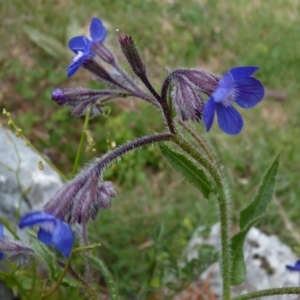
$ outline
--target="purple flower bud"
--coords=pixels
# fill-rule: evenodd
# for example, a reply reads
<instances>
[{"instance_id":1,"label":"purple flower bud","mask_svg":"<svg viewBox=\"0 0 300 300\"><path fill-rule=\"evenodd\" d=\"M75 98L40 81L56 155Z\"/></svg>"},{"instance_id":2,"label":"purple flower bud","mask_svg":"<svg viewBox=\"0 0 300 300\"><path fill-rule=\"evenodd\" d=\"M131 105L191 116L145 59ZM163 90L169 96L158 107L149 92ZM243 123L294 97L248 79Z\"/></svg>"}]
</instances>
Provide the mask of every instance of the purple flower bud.
<instances>
[{"instance_id":1,"label":"purple flower bud","mask_svg":"<svg viewBox=\"0 0 300 300\"><path fill-rule=\"evenodd\" d=\"M187 82L180 77L173 79L174 87L171 94L173 101L173 105L177 113L177 115L181 117L181 119L185 121L189 119L193 121L200 121L202 115L202 111L204 106L204 102L202 98L199 93L194 89L193 89L191 85L187 84Z\"/></svg>"},{"instance_id":2,"label":"purple flower bud","mask_svg":"<svg viewBox=\"0 0 300 300\"><path fill-rule=\"evenodd\" d=\"M90 219L94 220L96 217L99 209L109 209L111 198L116 197L116 193L111 183L109 182L100 182L98 177L92 168L88 168L82 172L78 176L68 183L52 197L52 198L44 207L45 211L52 214L57 218L67 220L70 224L79 223L87 223Z\"/></svg>"},{"instance_id":3,"label":"purple flower bud","mask_svg":"<svg viewBox=\"0 0 300 300\"><path fill-rule=\"evenodd\" d=\"M171 94L174 108L178 115L185 121L189 119L193 121L200 121L202 117L202 113L204 105L204 101L202 93L209 95L217 88L218 84L218 77L203 70L193 69L190 70L186 69L178 69L171 73L166 80L172 79L171 80L174 86Z\"/></svg>"},{"instance_id":4,"label":"purple flower bud","mask_svg":"<svg viewBox=\"0 0 300 300\"><path fill-rule=\"evenodd\" d=\"M91 118L95 116L103 113L103 110L101 104L113 98L124 95L121 91L117 90L94 90L82 88L76 88L74 89L55 89L52 94L52 98L57 104L61 105L65 105L71 107L71 111L72 115L77 117L85 114L88 108L92 106L91 113Z\"/></svg>"},{"instance_id":5,"label":"purple flower bud","mask_svg":"<svg viewBox=\"0 0 300 300\"><path fill-rule=\"evenodd\" d=\"M51 99L55 101L58 105L63 105L67 103L67 99L66 99L64 94L65 92L61 89L57 88L59 89L56 89L52 92Z\"/></svg>"},{"instance_id":6,"label":"purple flower bud","mask_svg":"<svg viewBox=\"0 0 300 300\"><path fill-rule=\"evenodd\" d=\"M125 35L123 38L119 33L119 41L121 48L131 67L133 71L138 77L145 76L146 74L146 67L143 61L136 45L132 37L132 36Z\"/></svg>"},{"instance_id":7,"label":"purple flower bud","mask_svg":"<svg viewBox=\"0 0 300 300\"><path fill-rule=\"evenodd\" d=\"M32 248L17 242L11 242L4 239L4 237L3 232L4 228L2 223L0 223L0 260L2 260L4 256L9 260L13 262L17 262L19 266L22 266L27 265L34 255Z\"/></svg>"}]
</instances>

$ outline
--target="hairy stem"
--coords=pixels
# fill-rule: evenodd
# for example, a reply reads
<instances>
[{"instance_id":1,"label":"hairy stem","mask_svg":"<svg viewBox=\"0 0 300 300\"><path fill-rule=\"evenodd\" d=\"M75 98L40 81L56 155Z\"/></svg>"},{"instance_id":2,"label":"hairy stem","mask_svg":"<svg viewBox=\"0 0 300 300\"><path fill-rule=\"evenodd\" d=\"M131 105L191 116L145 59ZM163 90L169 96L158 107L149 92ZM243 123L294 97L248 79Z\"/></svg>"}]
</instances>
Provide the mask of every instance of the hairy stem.
<instances>
[{"instance_id":1,"label":"hairy stem","mask_svg":"<svg viewBox=\"0 0 300 300\"><path fill-rule=\"evenodd\" d=\"M171 140L173 137L173 135L169 133L164 133L166 134L161 134L150 136L143 137L134 141L121 146L110 152L100 159L93 168L97 177L101 174L104 168L111 162L115 159L134 149L158 142Z\"/></svg>"},{"instance_id":2,"label":"hairy stem","mask_svg":"<svg viewBox=\"0 0 300 300\"><path fill-rule=\"evenodd\" d=\"M168 88L167 86L166 94L163 98L164 93L163 95L164 90L162 88L162 95L160 96L156 91L152 85L149 81L147 75L146 77L146 73L144 76L140 76L141 81L142 81L147 88L157 100L160 104L164 113L166 120L168 126L170 131L172 134L175 133L175 129L172 118L170 109L167 102L167 92Z\"/></svg>"},{"instance_id":3,"label":"hairy stem","mask_svg":"<svg viewBox=\"0 0 300 300\"><path fill-rule=\"evenodd\" d=\"M219 170L221 169L221 167L217 158L206 142L205 139L203 139L201 135L200 135L186 122L179 118L176 118L176 120L181 126L185 128L185 129L198 143L202 148L205 153L210 160L210 161L216 165Z\"/></svg>"},{"instance_id":4,"label":"hairy stem","mask_svg":"<svg viewBox=\"0 0 300 300\"><path fill-rule=\"evenodd\" d=\"M229 200L225 191L223 176L219 170L217 170L213 163L206 158L203 154L199 152L191 145L180 136L177 134L173 136L173 141L186 152L203 166L210 174L213 178L217 186L218 193L217 197L219 209L220 220L221 242L221 270L223 282L223 300L230 300L230 288L231 258L230 246L229 227Z\"/></svg>"},{"instance_id":5,"label":"hairy stem","mask_svg":"<svg viewBox=\"0 0 300 300\"><path fill-rule=\"evenodd\" d=\"M84 247L89 245L88 241L87 230L86 223L83 223L82 226L82 239ZM86 264L87 278L87 282L91 282L93 281L92 266L90 262L88 261L86 261L87 266Z\"/></svg>"},{"instance_id":6,"label":"hairy stem","mask_svg":"<svg viewBox=\"0 0 300 300\"><path fill-rule=\"evenodd\" d=\"M138 86L124 70L116 63L113 66L124 78L131 86L133 89L131 92L133 95L139 98L141 98L147 101L156 106L159 106L155 98L153 98L145 93L145 92L138 87Z\"/></svg>"},{"instance_id":7,"label":"hairy stem","mask_svg":"<svg viewBox=\"0 0 300 300\"><path fill-rule=\"evenodd\" d=\"M277 295L298 294L300 294L300 287L282 287L284 288L279 288L269 289L258 291L252 292L242 295L232 298L232 300L241 300L254 299L254 298L270 296Z\"/></svg>"}]
</instances>

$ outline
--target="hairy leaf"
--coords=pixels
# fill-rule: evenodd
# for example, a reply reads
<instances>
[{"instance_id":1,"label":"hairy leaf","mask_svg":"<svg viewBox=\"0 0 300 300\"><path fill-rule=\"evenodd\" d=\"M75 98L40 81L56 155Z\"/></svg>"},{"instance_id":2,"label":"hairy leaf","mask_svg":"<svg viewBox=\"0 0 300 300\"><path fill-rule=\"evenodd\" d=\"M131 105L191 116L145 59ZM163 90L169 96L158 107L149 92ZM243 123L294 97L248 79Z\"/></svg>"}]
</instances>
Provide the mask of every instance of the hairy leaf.
<instances>
[{"instance_id":1,"label":"hairy leaf","mask_svg":"<svg viewBox=\"0 0 300 300\"><path fill-rule=\"evenodd\" d=\"M112 300L116 300L119 299L118 294L118 290L115 282L112 275L102 260L93 256L85 255L85 257L93 266L94 267L100 271L104 278L108 287L110 292L110 296Z\"/></svg>"},{"instance_id":2,"label":"hairy leaf","mask_svg":"<svg viewBox=\"0 0 300 300\"><path fill-rule=\"evenodd\" d=\"M203 170L199 168L190 160L184 155L173 150L163 143L160 143L159 146L162 154L174 169L178 172L190 183L200 190L204 196L204 197L208 198L210 194L215 190L212 184L209 180L206 174Z\"/></svg>"},{"instance_id":3,"label":"hairy leaf","mask_svg":"<svg viewBox=\"0 0 300 300\"><path fill-rule=\"evenodd\" d=\"M49 248L38 240L37 237L32 234L30 235L32 243L31 244L32 248L36 255L40 258L47 268L49 275L52 280L56 280L57 278L57 265L54 254L50 251L49 252Z\"/></svg>"},{"instance_id":4,"label":"hairy leaf","mask_svg":"<svg viewBox=\"0 0 300 300\"><path fill-rule=\"evenodd\" d=\"M243 245L247 234L251 228L256 222L262 218L267 211L268 206L272 198L279 162L279 155L278 155L262 179L260 186L256 195L253 200L240 214L240 230L237 234L232 237L232 241L231 246L232 251L231 284L234 285L239 285L245 280L246 276L246 267L244 259L243 249Z\"/></svg>"}]
</instances>

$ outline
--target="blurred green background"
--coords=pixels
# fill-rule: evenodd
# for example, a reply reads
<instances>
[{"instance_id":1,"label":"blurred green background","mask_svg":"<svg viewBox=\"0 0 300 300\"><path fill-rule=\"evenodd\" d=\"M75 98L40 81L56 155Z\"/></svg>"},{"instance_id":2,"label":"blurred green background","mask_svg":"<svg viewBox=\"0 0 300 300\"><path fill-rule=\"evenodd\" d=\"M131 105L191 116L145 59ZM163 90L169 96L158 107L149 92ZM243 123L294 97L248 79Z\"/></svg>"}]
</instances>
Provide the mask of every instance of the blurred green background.
<instances>
[{"instance_id":1,"label":"blurred green background","mask_svg":"<svg viewBox=\"0 0 300 300\"><path fill-rule=\"evenodd\" d=\"M267 88L267 95L264 101L253 109L243 112L245 127L239 136L227 136L215 125L209 133L205 133L202 123L194 125L210 142L225 167L232 198L233 220L236 225L238 213L251 199L264 172L277 153L281 152L281 162L277 180L275 196L295 228L299 228L300 194L299 176L300 168L299 138L300 134L299 107L300 69L300 3L296 0L241 0L237 1L197 0L182 1L178 0L135 0L121 1L103 0L0 1L1 36L0 61L1 74L0 106L6 108L36 147L51 158L54 163L66 174L70 175L84 120L70 117L68 109L57 106L49 97L54 88L97 86L88 73L81 69L72 79L66 79L66 69L72 55L67 49L68 38L86 32L92 17L99 17L104 21L108 31L107 45L114 49L122 66L130 72L118 46L115 29L119 28L120 32L133 35L148 67L149 77L158 91L167 71L179 67L198 67L222 74L232 67L240 65L256 65L262 69L256 75ZM154 291L160 289L165 274L173 274L181 280L181 286L171 286L175 292L193 280L197 262L182 272L176 269L183 250L194 231L201 224L208 228L218 220L215 204L203 199L199 192L170 171L155 146L126 155L119 163L112 164L105 174L105 179L112 180L116 184L119 196L109 211L102 212L90 229L91 239L102 243L99 253L115 277L124 299L154 299ZM100 156L112 147L154 131L164 131L164 126L157 111L145 104L132 99L126 99L111 104L111 112L108 117L100 116L91 122L90 129L96 143L96 152L84 154L82 165L95 156ZM278 235L291 246L298 244L291 232L287 230L278 205L272 203L267 216L258 226ZM2 115L0 122L5 127L6 119ZM33 42L37 38L44 43Z\"/></svg>"}]
</instances>

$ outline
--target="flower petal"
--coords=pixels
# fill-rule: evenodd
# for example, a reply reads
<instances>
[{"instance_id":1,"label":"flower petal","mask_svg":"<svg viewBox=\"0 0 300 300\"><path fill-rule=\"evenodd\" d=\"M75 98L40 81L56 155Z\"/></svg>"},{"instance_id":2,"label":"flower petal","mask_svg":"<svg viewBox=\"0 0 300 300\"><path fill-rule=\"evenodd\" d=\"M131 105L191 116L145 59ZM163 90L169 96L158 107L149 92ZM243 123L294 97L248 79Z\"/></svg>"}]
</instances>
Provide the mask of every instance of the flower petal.
<instances>
[{"instance_id":1,"label":"flower petal","mask_svg":"<svg viewBox=\"0 0 300 300\"><path fill-rule=\"evenodd\" d=\"M226 99L227 96L232 92L234 85L234 81L233 77L230 72L228 72L224 74L224 76L220 79L218 87L212 95L213 98L215 102L221 102Z\"/></svg>"},{"instance_id":2,"label":"flower petal","mask_svg":"<svg viewBox=\"0 0 300 300\"><path fill-rule=\"evenodd\" d=\"M291 271L298 271L299 273L300 269L300 260L297 260L296 264L294 266L286 265L286 268Z\"/></svg>"},{"instance_id":3,"label":"flower petal","mask_svg":"<svg viewBox=\"0 0 300 300\"><path fill-rule=\"evenodd\" d=\"M225 106L222 104L216 104L216 111L218 118L218 123L220 128L226 133L232 135L238 134L241 130L243 126L243 120L239 112L232 106Z\"/></svg>"},{"instance_id":4,"label":"flower petal","mask_svg":"<svg viewBox=\"0 0 300 300\"><path fill-rule=\"evenodd\" d=\"M211 97L205 104L203 111L203 120L206 127L206 131L209 131L212 125L214 120L215 108L215 103L213 98Z\"/></svg>"},{"instance_id":5,"label":"flower petal","mask_svg":"<svg viewBox=\"0 0 300 300\"><path fill-rule=\"evenodd\" d=\"M260 81L255 78L249 77L247 78L243 78L236 81L235 90L236 94L235 101L240 107L247 109L254 107L257 104L263 99L264 95L264 88Z\"/></svg>"},{"instance_id":6,"label":"flower petal","mask_svg":"<svg viewBox=\"0 0 300 300\"><path fill-rule=\"evenodd\" d=\"M98 41L102 42L105 40L106 34L106 30L102 23L100 19L96 18L93 18L91 22L90 29L90 34L93 42L97 42Z\"/></svg>"},{"instance_id":7,"label":"flower petal","mask_svg":"<svg viewBox=\"0 0 300 300\"><path fill-rule=\"evenodd\" d=\"M299 273L300 269L299 267L298 267L287 265L286 264L286 268L291 271L298 271Z\"/></svg>"},{"instance_id":8,"label":"flower petal","mask_svg":"<svg viewBox=\"0 0 300 300\"><path fill-rule=\"evenodd\" d=\"M74 75L79 68L80 68L81 64L80 64L77 62L73 62L68 66L67 71L67 77L70 77Z\"/></svg>"},{"instance_id":9,"label":"flower petal","mask_svg":"<svg viewBox=\"0 0 300 300\"><path fill-rule=\"evenodd\" d=\"M70 255L74 242L74 237L71 229L69 225L65 222L57 219L56 222L56 226L52 236L52 243L66 258Z\"/></svg>"},{"instance_id":10,"label":"flower petal","mask_svg":"<svg viewBox=\"0 0 300 300\"><path fill-rule=\"evenodd\" d=\"M255 72L259 69L259 67L251 66L245 66L243 67L236 67L229 70L229 71L232 75L235 81L236 80L242 78L249 77Z\"/></svg>"},{"instance_id":11,"label":"flower petal","mask_svg":"<svg viewBox=\"0 0 300 300\"><path fill-rule=\"evenodd\" d=\"M300 272L300 260L297 260L296 264L295 265L295 266Z\"/></svg>"},{"instance_id":12,"label":"flower petal","mask_svg":"<svg viewBox=\"0 0 300 300\"><path fill-rule=\"evenodd\" d=\"M2 223L0 223L0 240L4 238L4 233L3 235L4 227Z\"/></svg>"},{"instance_id":13,"label":"flower petal","mask_svg":"<svg viewBox=\"0 0 300 300\"><path fill-rule=\"evenodd\" d=\"M53 222L56 220L54 216L48 213L41 211L37 211L39 212L32 212L25 215L20 219L19 224L19 228L23 228L27 226L41 225L42 223L47 222Z\"/></svg>"},{"instance_id":14,"label":"flower petal","mask_svg":"<svg viewBox=\"0 0 300 300\"><path fill-rule=\"evenodd\" d=\"M52 245L52 233L49 233L51 232L45 230L42 228L41 227L38 233L38 239L42 242L47 245Z\"/></svg>"},{"instance_id":15,"label":"flower petal","mask_svg":"<svg viewBox=\"0 0 300 300\"><path fill-rule=\"evenodd\" d=\"M79 51L83 51L87 43L87 38L83 36L77 36L71 39L70 40L68 44L69 48L70 49L75 53L77 53Z\"/></svg>"}]
</instances>

